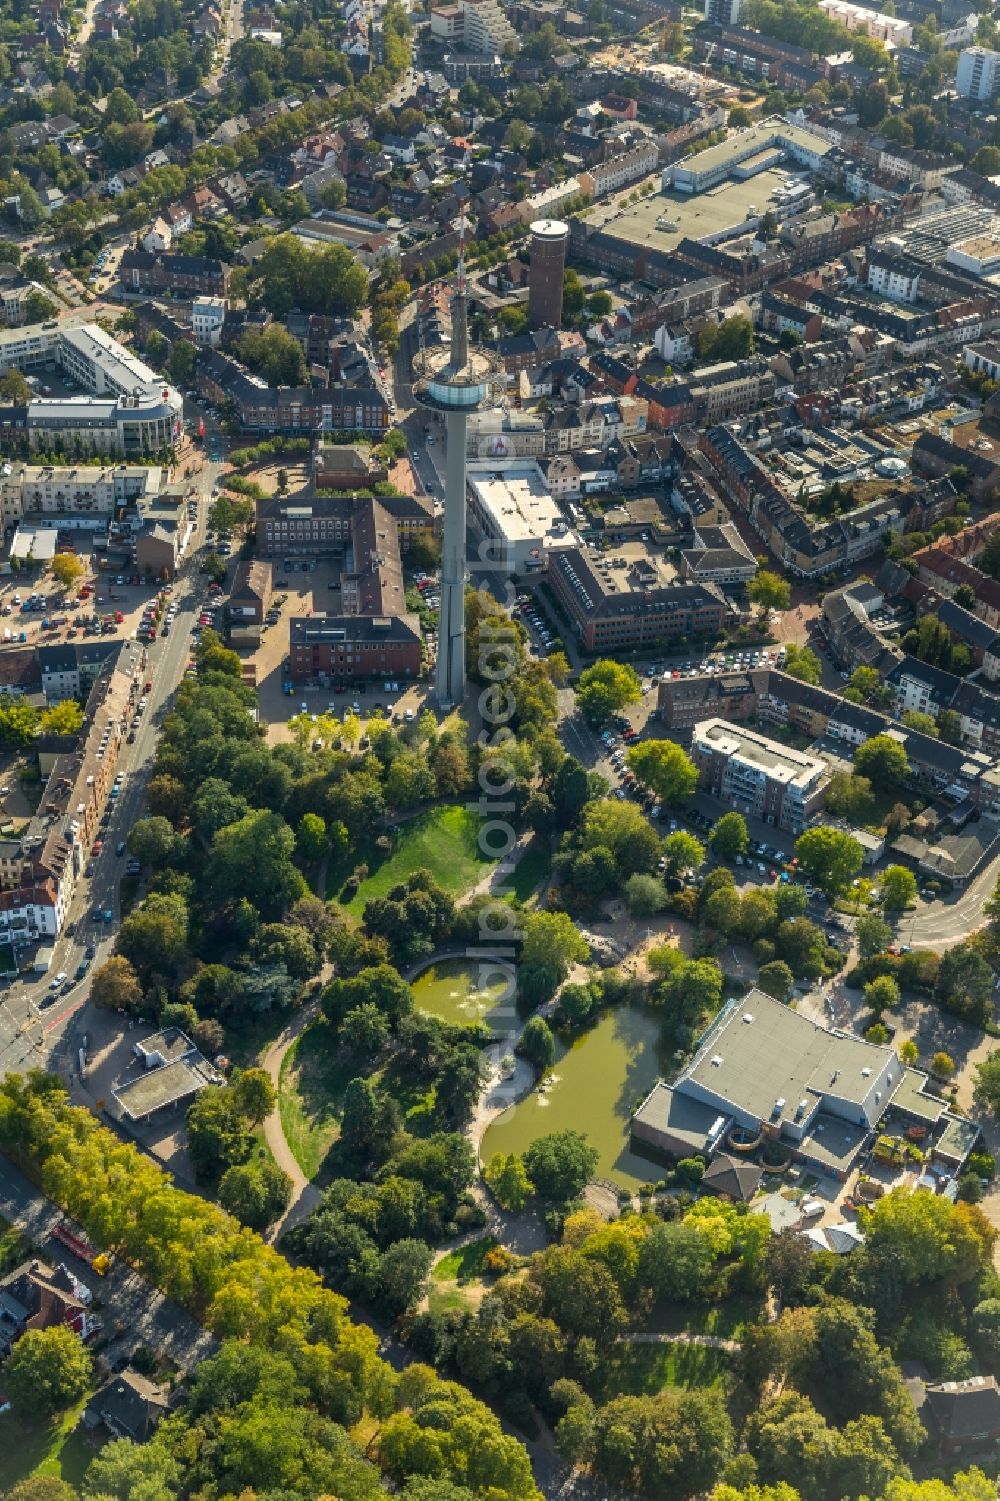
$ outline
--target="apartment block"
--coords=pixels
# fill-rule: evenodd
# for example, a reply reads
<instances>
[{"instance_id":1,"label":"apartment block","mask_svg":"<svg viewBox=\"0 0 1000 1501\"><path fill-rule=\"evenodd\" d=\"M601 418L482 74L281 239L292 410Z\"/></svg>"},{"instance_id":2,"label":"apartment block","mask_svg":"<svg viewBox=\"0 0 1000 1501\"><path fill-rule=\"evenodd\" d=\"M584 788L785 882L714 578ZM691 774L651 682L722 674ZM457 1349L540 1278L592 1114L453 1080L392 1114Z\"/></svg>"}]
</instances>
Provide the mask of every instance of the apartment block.
<instances>
[{"instance_id":1,"label":"apartment block","mask_svg":"<svg viewBox=\"0 0 1000 1501\"><path fill-rule=\"evenodd\" d=\"M737 727L718 717L695 725L689 754L699 769L701 783L725 805L796 834L800 834L813 814L822 809L829 772L824 760L793 749L745 727Z\"/></svg>"}]
</instances>

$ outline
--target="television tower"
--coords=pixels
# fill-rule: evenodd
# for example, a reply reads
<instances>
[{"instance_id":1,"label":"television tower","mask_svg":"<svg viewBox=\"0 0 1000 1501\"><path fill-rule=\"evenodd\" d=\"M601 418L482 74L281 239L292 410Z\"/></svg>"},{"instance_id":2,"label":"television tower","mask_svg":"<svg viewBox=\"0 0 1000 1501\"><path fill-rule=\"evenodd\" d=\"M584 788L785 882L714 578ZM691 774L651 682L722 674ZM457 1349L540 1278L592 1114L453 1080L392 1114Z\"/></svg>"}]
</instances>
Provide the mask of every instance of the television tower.
<instances>
[{"instance_id":1,"label":"television tower","mask_svg":"<svg viewBox=\"0 0 1000 1501\"><path fill-rule=\"evenodd\" d=\"M451 304L452 331L449 349L423 350L414 357L413 399L427 409L444 415L446 423L446 474L442 556L441 606L439 616L436 692L439 706L448 709L465 701L465 667L466 491L467 418L491 400L497 383L497 361L489 350L469 344L463 223L455 292Z\"/></svg>"}]
</instances>

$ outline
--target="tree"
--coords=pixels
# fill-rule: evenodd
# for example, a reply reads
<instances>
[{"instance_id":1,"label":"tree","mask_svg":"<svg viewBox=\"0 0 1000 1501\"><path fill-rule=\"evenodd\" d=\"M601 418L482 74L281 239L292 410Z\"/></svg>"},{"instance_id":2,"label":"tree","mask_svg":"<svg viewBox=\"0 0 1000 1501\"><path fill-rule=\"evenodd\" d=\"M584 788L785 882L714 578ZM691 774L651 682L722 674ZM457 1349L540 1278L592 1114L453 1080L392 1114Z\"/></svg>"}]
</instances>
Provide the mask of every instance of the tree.
<instances>
[{"instance_id":1,"label":"tree","mask_svg":"<svg viewBox=\"0 0 1000 1501\"><path fill-rule=\"evenodd\" d=\"M313 812L306 812L301 818L296 833L296 851L301 860L311 864L320 861L329 850L326 823L321 816Z\"/></svg>"},{"instance_id":2,"label":"tree","mask_svg":"<svg viewBox=\"0 0 1000 1501\"><path fill-rule=\"evenodd\" d=\"M571 323L578 319L584 308L585 302L585 290L577 272L571 267L565 269L563 284L562 314L565 322Z\"/></svg>"},{"instance_id":3,"label":"tree","mask_svg":"<svg viewBox=\"0 0 1000 1501\"><path fill-rule=\"evenodd\" d=\"M6 403L19 406L26 406L33 398L32 388L21 371L11 368L0 377L0 395Z\"/></svg>"},{"instance_id":4,"label":"tree","mask_svg":"<svg viewBox=\"0 0 1000 1501\"><path fill-rule=\"evenodd\" d=\"M901 785L907 780L910 770L905 748L898 740L887 734L879 734L863 742L856 750L854 760L855 771L869 780L873 787L888 790Z\"/></svg>"},{"instance_id":5,"label":"tree","mask_svg":"<svg viewBox=\"0 0 1000 1501\"><path fill-rule=\"evenodd\" d=\"M128 92L122 87L118 86L110 90L106 98L104 118L107 123L115 123L121 125L131 124L141 118L141 113L138 106Z\"/></svg>"},{"instance_id":6,"label":"tree","mask_svg":"<svg viewBox=\"0 0 1000 1501\"><path fill-rule=\"evenodd\" d=\"M864 999L875 1016L881 1016L883 1011L895 1009L900 1004L901 995L899 985L892 976L884 975L875 978L864 986Z\"/></svg>"},{"instance_id":7,"label":"tree","mask_svg":"<svg viewBox=\"0 0 1000 1501\"><path fill-rule=\"evenodd\" d=\"M138 973L148 978L155 973L168 974L177 968L187 953L188 915L186 903L181 895L153 892L123 921L119 930L117 945L118 952L130 961Z\"/></svg>"},{"instance_id":8,"label":"tree","mask_svg":"<svg viewBox=\"0 0 1000 1501\"><path fill-rule=\"evenodd\" d=\"M527 1021L518 1046L518 1050L541 1074L551 1066L555 1056L555 1042L551 1031L546 1021L541 1016L533 1016Z\"/></svg>"},{"instance_id":9,"label":"tree","mask_svg":"<svg viewBox=\"0 0 1000 1501\"><path fill-rule=\"evenodd\" d=\"M684 830L678 830L663 841L663 855L667 875L678 876L685 872L698 870L705 858L705 849L701 842L692 834Z\"/></svg>"},{"instance_id":10,"label":"tree","mask_svg":"<svg viewBox=\"0 0 1000 1501\"><path fill-rule=\"evenodd\" d=\"M888 703L890 695L888 688L882 676L876 669L865 666L858 666L851 675L847 691L856 696L855 701L883 706Z\"/></svg>"},{"instance_id":11,"label":"tree","mask_svg":"<svg viewBox=\"0 0 1000 1501\"><path fill-rule=\"evenodd\" d=\"M419 1302L424 1293L433 1258L432 1250L424 1241L414 1238L405 1238L397 1241L383 1253L379 1267L378 1286L378 1300L391 1317L397 1317Z\"/></svg>"},{"instance_id":12,"label":"tree","mask_svg":"<svg viewBox=\"0 0 1000 1501\"><path fill-rule=\"evenodd\" d=\"M697 343L698 355L703 360L725 361L747 359L754 351L754 330L752 320L748 317L740 314L724 319L719 324L708 324L699 331Z\"/></svg>"},{"instance_id":13,"label":"tree","mask_svg":"<svg viewBox=\"0 0 1000 1501\"><path fill-rule=\"evenodd\" d=\"M36 290L28 294L24 302L25 321L29 323L45 322L55 316L58 310L55 301Z\"/></svg>"},{"instance_id":14,"label":"tree","mask_svg":"<svg viewBox=\"0 0 1000 1501\"><path fill-rule=\"evenodd\" d=\"M863 852L860 844L852 836L830 827L818 826L804 832L796 841L795 850L801 868L831 899L846 887L862 868Z\"/></svg>"},{"instance_id":15,"label":"tree","mask_svg":"<svg viewBox=\"0 0 1000 1501\"><path fill-rule=\"evenodd\" d=\"M718 820L709 836L709 843L715 855L721 860L732 861L738 856L745 855L749 847L749 835L745 817L740 812L732 811L725 814Z\"/></svg>"},{"instance_id":16,"label":"tree","mask_svg":"<svg viewBox=\"0 0 1000 1501\"><path fill-rule=\"evenodd\" d=\"M901 722L908 728L929 736L933 738L939 738L939 730L935 719L930 715L919 711L909 710L903 714Z\"/></svg>"},{"instance_id":17,"label":"tree","mask_svg":"<svg viewBox=\"0 0 1000 1501\"><path fill-rule=\"evenodd\" d=\"M978 1106L989 1111L992 1115L1000 1117L1000 1049L994 1051L981 1063L975 1065L974 1099Z\"/></svg>"},{"instance_id":18,"label":"tree","mask_svg":"<svg viewBox=\"0 0 1000 1501\"><path fill-rule=\"evenodd\" d=\"M124 957L116 956L109 959L94 972L91 982L90 999L93 1004L108 1009L131 1011L138 1009L143 997L143 991L137 974L131 963Z\"/></svg>"},{"instance_id":19,"label":"tree","mask_svg":"<svg viewBox=\"0 0 1000 1501\"><path fill-rule=\"evenodd\" d=\"M218 1196L221 1206L242 1224L261 1231L281 1216L290 1201L292 1185L290 1177L277 1164L264 1160L259 1162L231 1166L226 1170L219 1183Z\"/></svg>"},{"instance_id":20,"label":"tree","mask_svg":"<svg viewBox=\"0 0 1000 1501\"><path fill-rule=\"evenodd\" d=\"M528 1176L522 1159L516 1153L506 1154L496 1154L487 1165L484 1171L484 1178L501 1207L510 1212L520 1212L535 1188Z\"/></svg>"},{"instance_id":21,"label":"tree","mask_svg":"<svg viewBox=\"0 0 1000 1501\"><path fill-rule=\"evenodd\" d=\"M561 980L573 962L583 962L589 955L589 947L568 914L561 912L534 912L524 921L521 954L522 964L529 967L545 965L551 966Z\"/></svg>"},{"instance_id":22,"label":"tree","mask_svg":"<svg viewBox=\"0 0 1000 1501\"><path fill-rule=\"evenodd\" d=\"M136 822L129 831L126 842L129 852L142 863L158 867L169 863L185 848L185 841L175 831L169 820L161 815L155 815Z\"/></svg>"},{"instance_id":23,"label":"tree","mask_svg":"<svg viewBox=\"0 0 1000 1501\"><path fill-rule=\"evenodd\" d=\"M787 1002L792 990L794 975L789 965L782 960L773 960L762 966L758 972L756 984L765 993L782 1002Z\"/></svg>"},{"instance_id":24,"label":"tree","mask_svg":"<svg viewBox=\"0 0 1000 1501\"><path fill-rule=\"evenodd\" d=\"M683 1301L695 1300L703 1294L708 1284L715 1258L709 1238L693 1225L677 1221L655 1224L639 1247L638 1280L641 1286L650 1288L656 1298Z\"/></svg>"},{"instance_id":25,"label":"tree","mask_svg":"<svg viewBox=\"0 0 1000 1501\"><path fill-rule=\"evenodd\" d=\"M627 908L631 916L642 917L650 917L663 910L667 904L667 894L662 882L652 875L640 874L631 875L625 885L624 894Z\"/></svg>"},{"instance_id":26,"label":"tree","mask_svg":"<svg viewBox=\"0 0 1000 1501\"><path fill-rule=\"evenodd\" d=\"M194 380L197 355L196 346L188 339L177 339L173 345L167 366L171 379L179 386L186 389Z\"/></svg>"},{"instance_id":27,"label":"tree","mask_svg":"<svg viewBox=\"0 0 1000 1501\"><path fill-rule=\"evenodd\" d=\"M955 1063L951 1056L945 1051L938 1051L931 1057L929 1065L931 1073L942 1080L949 1080L955 1072Z\"/></svg>"},{"instance_id":28,"label":"tree","mask_svg":"<svg viewBox=\"0 0 1000 1501\"><path fill-rule=\"evenodd\" d=\"M65 699L44 710L39 719L39 733L43 735L74 736L78 734L83 724L83 711L79 703L72 699Z\"/></svg>"},{"instance_id":29,"label":"tree","mask_svg":"<svg viewBox=\"0 0 1000 1501\"><path fill-rule=\"evenodd\" d=\"M306 384L308 373L304 353L298 340L279 324L273 324L262 332L251 331L244 335L239 346L241 356L250 367L264 377L270 385L297 387Z\"/></svg>"},{"instance_id":30,"label":"tree","mask_svg":"<svg viewBox=\"0 0 1000 1501\"><path fill-rule=\"evenodd\" d=\"M789 583L779 575L769 570L760 570L749 584L747 592L749 600L759 606L762 618L766 619L771 610L784 611L789 608L791 601L791 588Z\"/></svg>"},{"instance_id":31,"label":"tree","mask_svg":"<svg viewBox=\"0 0 1000 1501\"><path fill-rule=\"evenodd\" d=\"M292 831L279 814L263 809L253 809L238 821L223 828L216 834L207 867L204 887L217 907L234 904L244 897L260 912L278 914L306 891L303 877L290 861L296 842Z\"/></svg>"},{"instance_id":32,"label":"tree","mask_svg":"<svg viewBox=\"0 0 1000 1501\"><path fill-rule=\"evenodd\" d=\"M235 1073L230 1087L234 1106L241 1116L255 1126L261 1123L274 1109L277 1102L277 1095L273 1084L266 1070L259 1067L250 1067Z\"/></svg>"},{"instance_id":33,"label":"tree","mask_svg":"<svg viewBox=\"0 0 1000 1501\"><path fill-rule=\"evenodd\" d=\"M698 769L682 747L671 741L645 739L627 751L628 765L638 780L650 788L660 801L670 806L678 806L693 794L698 784Z\"/></svg>"},{"instance_id":34,"label":"tree","mask_svg":"<svg viewBox=\"0 0 1000 1501\"><path fill-rule=\"evenodd\" d=\"M179 1461L167 1446L154 1443L136 1444L129 1440L121 1439L107 1443L89 1464L86 1483L88 1497L117 1501L170 1501L177 1495L181 1472Z\"/></svg>"},{"instance_id":35,"label":"tree","mask_svg":"<svg viewBox=\"0 0 1000 1501\"><path fill-rule=\"evenodd\" d=\"M866 913L859 917L855 925L855 934L861 959L866 960L885 952L892 937L892 930L884 920L876 915Z\"/></svg>"},{"instance_id":36,"label":"tree","mask_svg":"<svg viewBox=\"0 0 1000 1501\"><path fill-rule=\"evenodd\" d=\"M899 865L890 865L881 875L881 904L885 911L902 911L914 903L917 895L917 882L913 874L906 868Z\"/></svg>"},{"instance_id":37,"label":"tree","mask_svg":"<svg viewBox=\"0 0 1000 1501\"><path fill-rule=\"evenodd\" d=\"M981 1026L992 1020L994 977L991 967L975 949L967 944L958 944L943 953L940 959L935 990L943 1005L963 1019Z\"/></svg>"},{"instance_id":38,"label":"tree","mask_svg":"<svg viewBox=\"0 0 1000 1501\"><path fill-rule=\"evenodd\" d=\"M592 1176L598 1161L598 1151L589 1144L585 1135L576 1130L566 1129L540 1137L534 1141L523 1155L524 1167L539 1196L543 1201L554 1204L571 1202L580 1196Z\"/></svg>"},{"instance_id":39,"label":"tree","mask_svg":"<svg viewBox=\"0 0 1000 1501\"><path fill-rule=\"evenodd\" d=\"M78 556L73 553L59 553L54 556L50 565L50 569L57 582L64 588L69 588L77 582L83 575L85 571L84 565Z\"/></svg>"},{"instance_id":40,"label":"tree","mask_svg":"<svg viewBox=\"0 0 1000 1501\"><path fill-rule=\"evenodd\" d=\"M819 684L821 676L821 665L819 657L810 648L790 642L785 648L785 658L783 670L791 676L812 685Z\"/></svg>"},{"instance_id":41,"label":"tree","mask_svg":"<svg viewBox=\"0 0 1000 1501\"><path fill-rule=\"evenodd\" d=\"M380 1054L388 1041L389 1027L387 1019L376 1005L365 1003L348 1011L341 1024L340 1039L343 1047L349 1055L359 1060L371 1060Z\"/></svg>"},{"instance_id":42,"label":"tree","mask_svg":"<svg viewBox=\"0 0 1000 1501\"><path fill-rule=\"evenodd\" d=\"M634 669L626 664L602 659L581 672L577 690L577 704L585 719L593 725L603 724L613 713L641 699L641 682Z\"/></svg>"},{"instance_id":43,"label":"tree","mask_svg":"<svg viewBox=\"0 0 1000 1501\"><path fill-rule=\"evenodd\" d=\"M583 812L580 841L584 850L595 854L599 848L611 852L620 878L625 879L633 873L653 873L660 855L661 841L649 821L634 803L602 798L588 803Z\"/></svg>"},{"instance_id":44,"label":"tree","mask_svg":"<svg viewBox=\"0 0 1000 1501\"><path fill-rule=\"evenodd\" d=\"M30 704L19 699L13 699L8 702L0 702L0 740L4 745L21 748L27 745L37 732L39 719L38 711Z\"/></svg>"},{"instance_id":45,"label":"tree","mask_svg":"<svg viewBox=\"0 0 1000 1501\"><path fill-rule=\"evenodd\" d=\"M87 1389L92 1367L91 1353L73 1331L65 1325L59 1324L43 1329L29 1329L16 1343L6 1363L4 1373L5 1390L15 1408L27 1415L47 1417L67 1407L80 1398Z\"/></svg>"}]
</instances>

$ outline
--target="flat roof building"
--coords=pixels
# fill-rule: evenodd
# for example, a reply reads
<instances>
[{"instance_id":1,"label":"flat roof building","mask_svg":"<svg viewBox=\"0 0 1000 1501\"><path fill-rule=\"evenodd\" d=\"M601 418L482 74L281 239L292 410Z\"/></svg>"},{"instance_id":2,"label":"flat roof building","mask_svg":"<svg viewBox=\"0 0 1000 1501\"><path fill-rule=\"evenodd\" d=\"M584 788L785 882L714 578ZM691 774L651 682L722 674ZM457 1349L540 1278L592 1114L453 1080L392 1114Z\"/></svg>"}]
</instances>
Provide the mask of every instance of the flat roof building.
<instances>
[{"instance_id":1,"label":"flat roof building","mask_svg":"<svg viewBox=\"0 0 1000 1501\"><path fill-rule=\"evenodd\" d=\"M30 446L51 448L57 436L64 444L79 442L85 451L139 455L171 447L181 437L183 404L179 393L97 324L70 321L52 321L0 332L0 372L15 368L23 371L58 366L92 393L86 396L34 398L18 413Z\"/></svg>"},{"instance_id":2,"label":"flat roof building","mask_svg":"<svg viewBox=\"0 0 1000 1501\"><path fill-rule=\"evenodd\" d=\"M724 141L666 167L663 174L663 187L694 194L706 192L732 175L751 176L774 165L777 159L774 153L776 148L810 170L817 170L834 148L829 141L779 117L772 117L727 137Z\"/></svg>"},{"instance_id":3,"label":"flat roof building","mask_svg":"<svg viewBox=\"0 0 1000 1501\"><path fill-rule=\"evenodd\" d=\"M511 574L536 573L546 568L552 551L576 546L578 541L553 498L539 465L532 460L470 462L467 467L467 485L470 517L481 534L492 542L491 560L499 570Z\"/></svg>"},{"instance_id":4,"label":"flat roof building","mask_svg":"<svg viewBox=\"0 0 1000 1501\"><path fill-rule=\"evenodd\" d=\"M820 758L794 749L743 726L737 726L715 717L695 725L690 754L699 769L701 782L725 805L799 834L811 816L822 807L829 777L827 764Z\"/></svg>"},{"instance_id":5,"label":"flat roof building","mask_svg":"<svg viewBox=\"0 0 1000 1501\"><path fill-rule=\"evenodd\" d=\"M798 1158L840 1178L847 1176L899 1087L905 1073L892 1047L877 1045L820 1026L755 988L746 997L730 1002L707 1030L695 1055L673 1086L658 1082L632 1119L632 1138L646 1148L676 1156L691 1149L711 1153L726 1143L741 1152L765 1137L784 1141Z\"/></svg>"},{"instance_id":6,"label":"flat roof building","mask_svg":"<svg viewBox=\"0 0 1000 1501\"><path fill-rule=\"evenodd\" d=\"M121 1119L136 1122L146 1120L159 1110L179 1105L210 1084L221 1085L224 1079L180 1029L173 1027L154 1033L134 1046L138 1071L111 1091Z\"/></svg>"}]
</instances>

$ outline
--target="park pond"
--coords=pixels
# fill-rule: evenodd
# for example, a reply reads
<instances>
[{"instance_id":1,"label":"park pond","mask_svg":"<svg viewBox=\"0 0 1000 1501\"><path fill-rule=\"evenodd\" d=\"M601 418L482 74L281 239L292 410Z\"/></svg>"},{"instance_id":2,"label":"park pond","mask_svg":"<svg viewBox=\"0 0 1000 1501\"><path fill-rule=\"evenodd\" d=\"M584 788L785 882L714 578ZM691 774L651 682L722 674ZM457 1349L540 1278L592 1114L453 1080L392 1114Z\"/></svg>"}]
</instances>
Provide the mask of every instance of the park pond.
<instances>
[{"instance_id":1,"label":"park pond","mask_svg":"<svg viewBox=\"0 0 1000 1501\"><path fill-rule=\"evenodd\" d=\"M513 998L507 998L508 982L506 974L489 961L452 958L433 963L411 983L416 1007L452 1024L483 1022L501 1036L509 1032L518 1024Z\"/></svg>"},{"instance_id":2,"label":"park pond","mask_svg":"<svg viewBox=\"0 0 1000 1501\"><path fill-rule=\"evenodd\" d=\"M570 1127L584 1132L600 1155L595 1174L632 1191L663 1176L664 1168L629 1151L628 1121L666 1067L659 1050L660 1020L654 1012L642 1006L622 1006L604 1014L595 1026L566 1045L558 1041L553 1068L536 1089L494 1121L485 1134L480 1153L485 1164L495 1153L523 1152L537 1137Z\"/></svg>"}]
</instances>

